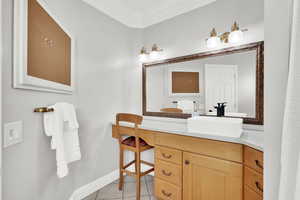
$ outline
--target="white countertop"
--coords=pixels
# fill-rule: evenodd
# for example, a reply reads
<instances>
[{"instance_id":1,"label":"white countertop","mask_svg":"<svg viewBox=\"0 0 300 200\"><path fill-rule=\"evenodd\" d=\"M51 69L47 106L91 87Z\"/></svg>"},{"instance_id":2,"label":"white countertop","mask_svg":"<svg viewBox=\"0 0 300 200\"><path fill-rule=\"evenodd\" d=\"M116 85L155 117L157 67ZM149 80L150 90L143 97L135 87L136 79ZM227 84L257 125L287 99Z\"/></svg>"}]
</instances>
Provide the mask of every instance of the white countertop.
<instances>
[{"instance_id":1,"label":"white countertop","mask_svg":"<svg viewBox=\"0 0 300 200\"><path fill-rule=\"evenodd\" d=\"M209 135L205 134L188 132L187 129L187 120L185 119L161 118L163 117L148 117L144 116L143 124L139 127L142 129L152 130L154 131L165 132L173 134L196 137L208 139L235 143L244 144L261 151L263 151L263 126L257 126L245 125L243 133L241 137L239 138L230 137L222 136ZM131 125L127 123L123 123L120 125L129 126Z\"/></svg>"}]
</instances>

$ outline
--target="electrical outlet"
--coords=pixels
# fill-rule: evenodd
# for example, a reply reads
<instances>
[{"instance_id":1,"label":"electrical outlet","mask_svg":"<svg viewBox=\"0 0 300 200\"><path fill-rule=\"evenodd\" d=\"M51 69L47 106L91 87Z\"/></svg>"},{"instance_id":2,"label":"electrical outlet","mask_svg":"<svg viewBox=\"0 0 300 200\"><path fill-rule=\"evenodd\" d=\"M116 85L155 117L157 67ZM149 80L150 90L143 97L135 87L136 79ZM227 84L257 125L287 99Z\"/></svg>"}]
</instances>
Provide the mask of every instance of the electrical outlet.
<instances>
[{"instance_id":1,"label":"electrical outlet","mask_svg":"<svg viewBox=\"0 0 300 200\"><path fill-rule=\"evenodd\" d=\"M4 124L4 145L3 143L4 148L20 143L23 141L23 123L22 121L18 121L16 122L8 123Z\"/></svg>"}]
</instances>

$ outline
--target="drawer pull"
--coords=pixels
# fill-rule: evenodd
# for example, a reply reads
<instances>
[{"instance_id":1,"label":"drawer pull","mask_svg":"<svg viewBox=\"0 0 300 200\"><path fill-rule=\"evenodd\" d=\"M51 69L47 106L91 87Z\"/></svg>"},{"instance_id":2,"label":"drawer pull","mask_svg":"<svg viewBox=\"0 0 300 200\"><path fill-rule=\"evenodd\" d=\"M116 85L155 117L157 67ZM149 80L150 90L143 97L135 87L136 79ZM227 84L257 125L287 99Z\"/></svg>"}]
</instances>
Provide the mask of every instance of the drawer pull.
<instances>
[{"instance_id":1,"label":"drawer pull","mask_svg":"<svg viewBox=\"0 0 300 200\"><path fill-rule=\"evenodd\" d=\"M258 181L256 181L255 184L258 190L262 192L263 192L263 189L260 185Z\"/></svg>"},{"instance_id":2,"label":"drawer pull","mask_svg":"<svg viewBox=\"0 0 300 200\"><path fill-rule=\"evenodd\" d=\"M171 155L167 155L164 153L162 153L162 156L167 159L169 159L173 156Z\"/></svg>"},{"instance_id":3,"label":"drawer pull","mask_svg":"<svg viewBox=\"0 0 300 200\"><path fill-rule=\"evenodd\" d=\"M185 165L189 165L190 163L190 161L189 160L185 160Z\"/></svg>"},{"instance_id":4,"label":"drawer pull","mask_svg":"<svg viewBox=\"0 0 300 200\"><path fill-rule=\"evenodd\" d=\"M173 194L172 193L168 193L164 191L166 190L163 190L161 191L164 196L169 197Z\"/></svg>"},{"instance_id":5,"label":"drawer pull","mask_svg":"<svg viewBox=\"0 0 300 200\"><path fill-rule=\"evenodd\" d=\"M172 174L172 172L167 173L165 170L162 170L162 173L166 176L171 176Z\"/></svg>"},{"instance_id":6,"label":"drawer pull","mask_svg":"<svg viewBox=\"0 0 300 200\"><path fill-rule=\"evenodd\" d=\"M263 165L261 164L260 164L259 160L255 160L256 166L262 169L263 169Z\"/></svg>"}]
</instances>

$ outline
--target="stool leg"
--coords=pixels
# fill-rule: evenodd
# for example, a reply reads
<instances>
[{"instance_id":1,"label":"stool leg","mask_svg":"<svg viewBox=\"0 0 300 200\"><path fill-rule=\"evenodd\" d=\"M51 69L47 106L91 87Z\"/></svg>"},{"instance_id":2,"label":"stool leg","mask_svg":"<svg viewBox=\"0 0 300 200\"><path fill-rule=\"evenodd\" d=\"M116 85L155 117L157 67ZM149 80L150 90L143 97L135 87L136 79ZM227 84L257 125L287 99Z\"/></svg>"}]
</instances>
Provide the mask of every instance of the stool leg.
<instances>
[{"instance_id":1,"label":"stool leg","mask_svg":"<svg viewBox=\"0 0 300 200\"><path fill-rule=\"evenodd\" d=\"M136 183L136 200L140 200L141 186L141 163L140 152L135 153L137 154L136 165L137 166L136 171L136 180L137 178Z\"/></svg>"},{"instance_id":2,"label":"stool leg","mask_svg":"<svg viewBox=\"0 0 300 200\"><path fill-rule=\"evenodd\" d=\"M122 169L123 171L124 156L124 152L122 148L120 146L120 156L119 160L120 158L119 163L119 190L122 190L123 188L124 178L123 173Z\"/></svg>"},{"instance_id":3,"label":"stool leg","mask_svg":"<svg viewBox=\"0 0 300 200\"><path fill-rule=\"evenodd\" d=\"M137 159L137 153L135 153L135 172L137 175L138 169L137 171L138 166L137 161L138 157Z\"/></svg>"}]
</instances>

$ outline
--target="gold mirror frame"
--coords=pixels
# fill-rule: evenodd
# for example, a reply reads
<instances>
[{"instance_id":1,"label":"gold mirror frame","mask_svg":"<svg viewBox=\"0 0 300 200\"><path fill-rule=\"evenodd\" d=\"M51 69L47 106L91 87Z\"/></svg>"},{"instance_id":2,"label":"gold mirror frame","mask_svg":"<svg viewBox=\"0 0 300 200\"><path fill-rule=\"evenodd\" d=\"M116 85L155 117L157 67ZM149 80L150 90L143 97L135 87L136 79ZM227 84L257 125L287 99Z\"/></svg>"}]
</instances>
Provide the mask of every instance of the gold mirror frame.
<instances>
[{"instance_id":1,"label":"gold mirror frame","mask_svg":"<svg viewBox=\"0 0 300 200\"><path fill-rule=\"evenodd\" d=\"M255 118L243 118L245 124L249 124L262 125L264 124L264 41L257 42L233 47L232 47L211 51L205 52L184 56L173 58L152 62L147 63L143 63L142 82L142 105L143 115L146 116L167 117L172 118L182 118L186 119L192 116L191 114L181 113L175 113L153 112L147 112L146 108L147 103L146 96L147 92L146 91L146 68L155 66L160 65L183 62L210 57L234 54L235 53L245 52L255 50L256 52L256 114Z\"/></svg>"}]
</instances>

